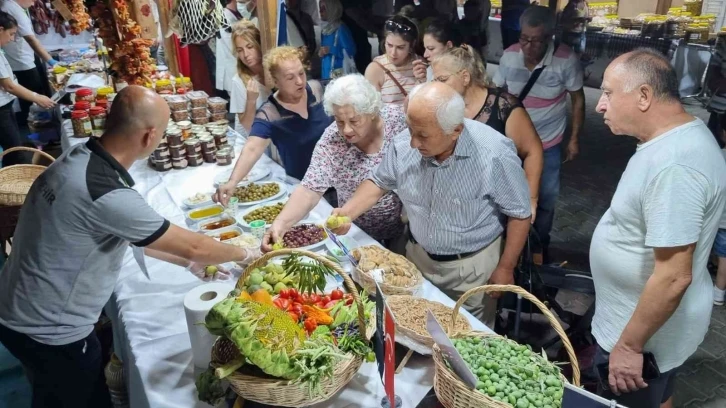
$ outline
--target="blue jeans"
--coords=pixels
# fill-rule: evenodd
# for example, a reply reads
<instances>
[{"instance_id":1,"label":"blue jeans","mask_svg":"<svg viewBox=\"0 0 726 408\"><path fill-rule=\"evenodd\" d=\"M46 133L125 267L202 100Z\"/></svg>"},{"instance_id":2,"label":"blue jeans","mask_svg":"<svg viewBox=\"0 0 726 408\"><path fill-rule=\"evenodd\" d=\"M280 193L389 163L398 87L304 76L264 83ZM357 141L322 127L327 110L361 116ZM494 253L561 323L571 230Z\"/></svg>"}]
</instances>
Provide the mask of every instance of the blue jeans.
<instances>
[{"instance_id":1,"label":"blue jeans","mask_svg":"<svg viewBox=\"0 0 726 408\"><path fill-rule=\"evenodd\" d=\"M553 224L556 201L559 193L560 185L561 150L561 143L544 150L543 168L540 183L537 212L534 227L540 239L542 247L546 249L549 245L550 241L550 234Z\"/></svg>"}]
</instances>

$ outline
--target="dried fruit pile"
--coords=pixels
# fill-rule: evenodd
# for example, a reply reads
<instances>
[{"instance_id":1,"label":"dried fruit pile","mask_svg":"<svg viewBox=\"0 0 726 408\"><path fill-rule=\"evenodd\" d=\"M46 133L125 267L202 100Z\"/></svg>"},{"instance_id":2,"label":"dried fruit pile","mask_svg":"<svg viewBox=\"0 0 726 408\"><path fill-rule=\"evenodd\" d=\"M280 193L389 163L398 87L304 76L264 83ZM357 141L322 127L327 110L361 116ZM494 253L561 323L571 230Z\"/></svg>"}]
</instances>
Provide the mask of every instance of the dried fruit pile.
<instances>
[{"instance_id":1,"label":"dried fruit pile","mask_svg":"<svg viewBox=\"0 0 726 408\"><path fill-rule=\"evenodd\" d=\"M70 29L71 34L77 35L86 30L90 27L90 18L83 0L64 0L64 1L73 15L73 20L69 21Z\"/></svg>"}]
</instances>

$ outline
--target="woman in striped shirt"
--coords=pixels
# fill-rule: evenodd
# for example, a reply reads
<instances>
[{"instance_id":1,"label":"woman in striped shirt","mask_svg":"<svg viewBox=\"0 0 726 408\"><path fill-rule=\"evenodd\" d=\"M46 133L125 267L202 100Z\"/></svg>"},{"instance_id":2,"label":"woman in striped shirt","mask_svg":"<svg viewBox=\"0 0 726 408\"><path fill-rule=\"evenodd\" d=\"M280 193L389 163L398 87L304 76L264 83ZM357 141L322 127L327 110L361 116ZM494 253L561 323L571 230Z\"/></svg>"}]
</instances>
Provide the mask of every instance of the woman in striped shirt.
<instances>
[{"instance_id":1,"label":"woman in striped shirt","mask_svg":"<svg viewBox=\"0 0 726 408\"><path fill-rule=\"evenodd\" d=\"M409 19L397 14L385 22L385 54L375 58L366 69L365 76L381 93L383 104L402 104L405 98L413 87L419 83L424 82L415 78L413 72L413 61L419 58L414 51L418 37L418 27Z\"/></svg>"}]
</instances>

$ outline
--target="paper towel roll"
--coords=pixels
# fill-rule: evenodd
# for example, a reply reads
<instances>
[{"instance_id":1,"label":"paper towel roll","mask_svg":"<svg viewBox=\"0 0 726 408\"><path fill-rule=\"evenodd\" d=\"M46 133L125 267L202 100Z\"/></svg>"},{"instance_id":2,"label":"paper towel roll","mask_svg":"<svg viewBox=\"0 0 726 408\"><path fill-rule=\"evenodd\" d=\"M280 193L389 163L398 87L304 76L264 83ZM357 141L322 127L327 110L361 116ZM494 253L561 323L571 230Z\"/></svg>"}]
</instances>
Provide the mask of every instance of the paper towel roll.
<instances>
[{"instance_id":1,"label":"paper towel roll","mask_svg":"<svg viewBox=\"0 0 726 408\"><path fill-rule=\"evenodd\" d=\"M201 285L188 292L184 299L184 307L193 356L194 365L199 368L207 369L211 358L211 349L213 344L217 337L212 335L205 326L198 323L204 323L206 315L213 306L224 299L235 287L227 283L220 283L215 282Z\"/></svg>"}]
</instances>

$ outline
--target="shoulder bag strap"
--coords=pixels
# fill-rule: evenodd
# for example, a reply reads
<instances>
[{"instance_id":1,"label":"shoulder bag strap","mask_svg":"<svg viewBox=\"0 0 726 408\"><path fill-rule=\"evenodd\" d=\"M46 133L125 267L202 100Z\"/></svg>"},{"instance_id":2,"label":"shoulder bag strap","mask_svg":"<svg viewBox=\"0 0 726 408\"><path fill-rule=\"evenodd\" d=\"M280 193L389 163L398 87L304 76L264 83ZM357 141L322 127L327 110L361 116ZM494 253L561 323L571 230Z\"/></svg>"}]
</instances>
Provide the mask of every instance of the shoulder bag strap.
<instances>
[{"instance_id":1,"label":"shoulder bag strap","mask_svg":"<svg viewBox=\"0 0 726 408\"><path fill-rule=\"evenodd\" d=\"M542 72L542 71L548 66L544 65L534 70L530 76L528 81L522 91L518 96L519 100L523 103L528 94L538 79ZM560 44L559 40L554 42L553 55L556 51Z\"/></svg>"},{"instance_id":2,"label":"shoulder bag strap","mask_svg":"<svg viewBox=\"0 0 726 408\"><path fill-rule=\"evenodd\" d=\"M379 65L390 78L399 89L402 93L405 98L408 94L407 92L397 79L393 76L391 71L387 69L384 65L377 61L372 61Z\"/></svg>"}]
</instances>

